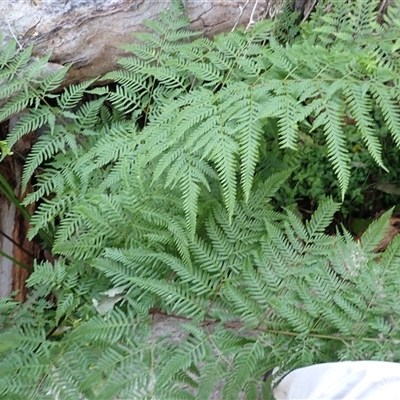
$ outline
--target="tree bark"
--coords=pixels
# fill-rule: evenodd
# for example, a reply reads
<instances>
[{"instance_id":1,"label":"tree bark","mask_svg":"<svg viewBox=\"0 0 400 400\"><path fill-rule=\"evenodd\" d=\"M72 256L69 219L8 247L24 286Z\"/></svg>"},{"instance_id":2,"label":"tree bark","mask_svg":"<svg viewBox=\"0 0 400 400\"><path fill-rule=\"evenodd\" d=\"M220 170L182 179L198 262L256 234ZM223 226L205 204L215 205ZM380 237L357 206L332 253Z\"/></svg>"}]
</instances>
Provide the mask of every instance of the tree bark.
<instances>
[{"instance_id":1,"label":"tree bark","mask_svg":"<svg viewBox=\"0 0 400 400\"><path fill-rule=\"evenodd\" d=\"M40 56L52 53L51 61L60 64L73 63L65 85L78 82L106 73L115 68L119 58L125 54L118 46L134 41L131 33L144 31L143 21L155 18L170 5L170 1L132 0L61 0L55 1L33 0L1 0L0 5L0 23L3 28L4 40L15 38L22 48L33 42L35 55ZM231 30L234 26L242 26L275 13L282 0L251 0L247 1L227 0L189 0L184 2L191 24L191 28L202 31L207 35L211 36L219 32Z\"/></svg>"}]
</instances>

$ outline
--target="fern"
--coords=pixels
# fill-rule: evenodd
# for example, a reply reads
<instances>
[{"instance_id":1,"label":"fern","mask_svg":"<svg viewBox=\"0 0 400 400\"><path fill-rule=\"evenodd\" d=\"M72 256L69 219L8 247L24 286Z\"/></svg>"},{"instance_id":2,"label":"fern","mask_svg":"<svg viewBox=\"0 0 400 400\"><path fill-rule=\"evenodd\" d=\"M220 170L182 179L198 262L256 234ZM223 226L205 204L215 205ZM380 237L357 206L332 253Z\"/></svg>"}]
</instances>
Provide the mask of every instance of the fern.
<instances>
[{"instance_id":1,"label":"fern","mask_svg":"<svg viewBox=\"0 0 400 400\"><path fill-rule=\"evenodd\" d=\"M289 210L277 210L271 201L292 170L269 168L269 137L277 138L280 147L296 151L300 133L324 136L326 151L344 196L352 175L345 118L353 117L358 136L377 164L383 167L382 150L370 112L378 106L397 147L400 143L398 75L398 7L391 8L383 24L377 24L376 2L356 1L331 5L332 13L323 14L327 2L320 1L314 17L300 26L298 34L286 31L285 20L259 22L249 31L236 30L210 40L186 29L188 21L178 6L148 24L149 32L138 35L140 43L123 47L133 54L120 60L120 69L101 78L114 84L93 89L94 80L71 86L55 95L67 68L45 75L46 58L31 62L31 47L19 53L13 41L0 49L0 120L25 110L7 140L6 148L11 149L21 137L33 130L43 131L25 161L23 185L35 176L35 192L25 197L24 204L39 203L31 221L30 240L43 230L52 238L55 262L36 263L28 284L33 293L25 305L6 300L0 303L0 398L131 399L161 398L208 399L217 386L222 386L221 399L258 398L264 372L278 365L282 371L319 362L366 358L399 361L398 289L400 240L396 237L379 259L374 252L386 232L390 211L372 224L357 243L343 228L334 237L325 233L340 205L331 198L325 199L306 223ZM174 321L173 332L180 332L178 341L159 333L159 320L169 317ZM103 316L97 312L95 304L116 291L120 296Z\"/></svg>"}]
</instances>

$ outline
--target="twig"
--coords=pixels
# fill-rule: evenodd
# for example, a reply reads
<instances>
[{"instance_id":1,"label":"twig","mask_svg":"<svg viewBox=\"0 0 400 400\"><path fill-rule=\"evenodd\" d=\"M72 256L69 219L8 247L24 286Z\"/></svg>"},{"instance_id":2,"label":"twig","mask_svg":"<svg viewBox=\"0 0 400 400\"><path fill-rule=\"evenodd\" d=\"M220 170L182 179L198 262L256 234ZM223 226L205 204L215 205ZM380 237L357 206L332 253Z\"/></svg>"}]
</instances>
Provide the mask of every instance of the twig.
<instances>
[{"instance_id":1,"label":"twig","mask_svg":"<svg viewBox=\"0 0 400 400\"><path fill-rule=\"evenodd\" d=\"M23 48L23 47L15 35L9 22L6 16L5 15L5 19L8 26L9 30L11 34L15 40L19 47L19 50L22 50Z\"/></svg>"},{"instance_id":2,"label":"twig","mask_svg":"<svg viewBox=\"0 0 400 400\"><path fill-rule=\"evenodd\" d=\"M1 229L0 231L0 235L4 236L7 239L13 244L20 249L25 253L31 257L34 258L34 255L27 250L21 245L19 244L4 232Z\"/></svg>"},{"instance_id":3,"label":"twig","mask_svg":"<svg viewBox=\"0 0 400 400\"><path fill-rule=\"evenodd\" d=\"M378 16L377 19L380 19L381 18L383 13L384 13L384 10L387 4L387 0L383 0L380 5L377 16Z\"/></svg>"},{"instance_id":4,"label":"twig","mask_svg":"<svg viewBox=\"0 0 400 400\"><path fill-rule=\"evenodd\" d=\"M302 20L301 23L303 23L307 20L314 8L317 2L317 0L313 0L311 5L309 7L307 11L306 11Z\"/></svg>"},{"instance_id":5,"label":"twig","mask_svg":"<svg viewBox=\"0 0 400 400\"><path fill-rule=\"evenodd\" d=\"M244 10L247 6L249 2L249 0L247 0L244 6L243 7L239 5L239 9L240 13L238 18L235 23L235 24L232 29L231 32L233 32L236 28L239 22Z\"/></svg>"},{"instance_id":6,"label":"twig","mask_svg":"<svg viewBox=\"0 0 400 400\"><path fill-rule=\"evenodd\" d=\"M247 31L254 23L255 22L253 18L254 16L254 14L258 4L258 0L256 0L253 8L251 13L249 22L245 30L246 33Z\"/></svg>"}]
</instances>

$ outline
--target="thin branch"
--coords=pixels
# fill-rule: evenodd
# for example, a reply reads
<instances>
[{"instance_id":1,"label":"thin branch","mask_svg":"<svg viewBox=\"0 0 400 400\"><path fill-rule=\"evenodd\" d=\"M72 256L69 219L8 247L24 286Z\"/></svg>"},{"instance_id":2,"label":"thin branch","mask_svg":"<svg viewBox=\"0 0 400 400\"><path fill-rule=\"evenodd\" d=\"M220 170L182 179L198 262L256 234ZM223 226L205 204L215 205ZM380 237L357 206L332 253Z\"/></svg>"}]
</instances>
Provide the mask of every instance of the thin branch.
<instances>
[{"instance_id":1,"label":"thin branch","mask_svg":"<svg viewBox=\"0 0 400 400\"><path fill-rule=\"evenodd\" d=\"M246 33L247 31L254 23L255 22L253 18L254 16L254 14L258 4L258 0L256 0L251 13L249 22L245 30Z\"/></svg>"},{"instance_id":2,"label":"thin branch","mask_svg":"<svg viewBox=\"0 0 400 400\"><path fill-rule=\"evenodd\" d=\"M235 30L240 20L243 13L249 2L249 0L247 0L244 6L243 7L239 5L239 16L234 25L231 31L232 33Z\"/></svg>"},{"instance_id":3,"label":"thin branch","mask_svg":"<svg viewBox=\"0 0 400 400\"><path fill-rule=\"evenodd\" d=\"M19 47L19 50L22 50L23 48L23 47L19 41L14 33L12 28L6 16L5 15L5 19L8 26L9 30L11 34L15 40Z\"/></svg>"},{"instance_id":4,"label":"thin branch","mask_svg":"<svg viewBox=\"0 0 400 400\"><path fill-rule=\"evenodd\" d=\"M11 242L12 242L14 246L18 247L20 249L28 255L34 258L34 255L32 254L22 246L19 244L4 232L0 229L0 234L3 236Z\"/></svg>"}]
</instances>

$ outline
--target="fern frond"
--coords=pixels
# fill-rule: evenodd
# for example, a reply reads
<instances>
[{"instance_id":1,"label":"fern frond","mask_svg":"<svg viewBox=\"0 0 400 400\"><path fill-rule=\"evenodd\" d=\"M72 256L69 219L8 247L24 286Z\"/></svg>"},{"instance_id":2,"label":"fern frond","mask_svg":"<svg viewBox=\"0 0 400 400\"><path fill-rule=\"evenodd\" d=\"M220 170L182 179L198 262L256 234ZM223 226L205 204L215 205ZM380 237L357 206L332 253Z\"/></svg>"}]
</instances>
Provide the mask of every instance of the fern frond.
<instances>
[{"instance_id":1,"label":"fern frond","mask_svg":"<svg viewBox=\"0 0 400 400\"><path fill-rule=\"evenodd\" d=\"M260 106L254 97L254 95L251 90L244 104L240 103L242 110L237 113L232 120L234 126L231 133L236 139L239 144L240 163L241 175L241 183L243 188L245 199L248 201L253 181L256 166L258 159L258 152L263 129L262 123L259 118L260 110Z\"/></svg>"},{"instance_id":2,"label":"fern frond","mask_svg":"<svg viewBox=\"0 0 400 400\"><path fill-rule=\"evenodd\" d=\"M328 148L328 157L338 178L343 197L348 187L350 176L350 169L349 164L350 160L347 149L342 128L343 123L341 116L343 112L344 104L336 99L326 104L326 109L315 119L314 127L322 123L326 137Z\"/></svg>"},{"instance_id":3,"label":"fern frond","mask_svg":"<svg viewBox=\"0 0 400 400\"><path fill-rule=\"evenodd\" d=\"M210 351L209 346L207 342L205 333L198 330L189 329L190 335L185 343L180 346L171 356L171 357L163 367L163 371L158 377L160 385L165 385L168 381L169 377L181 371L187 369L191 364L197 365L206 358ZM184 328L188 329L190 328L187 324Z\"/></svg>"},{"instance_id":4,"label":"fern frond","mask_svg":"<svg viewBox=\"0 0 400 400\"><path fill-rule=\"evenodd\" d=\"M49 115L49 111L47 107L39 107L34 113L30 112L22 116L11 132L7 139L7 144L11 149L17 141L23 136L28 133L32 132L41 127L45 125L48 121Z\"/></svg>"},{"instance_id":5,"label":"fern frond","mask_svg":"<svg viewBox=\"0 0 400 400\"><path fill-rule=\"evenodd\" d=\"M66 142L65 139L65 130L61 128L58 128L55 133L54 136L46 135L40 137L37 142L33 145L32 149L27 158L24 168L23 183L25 188L27 184L37 168L56 154L60 151L65 151Z\"/></svg>"},{"instance_id":6,"label":"fern frond","mask_svg":"<svg viewBox=\"0 0 400 400\"><path fill-rule=\"evenodd\" d=\"M251 377L256 375L257 365L264 357L265 349L261 342L257 340L255 343L250 343L244 346L240 354L234 360L234 371L229 377L223 388L222 399L227 399L239 398L240 392L244 387Z\"/></svg>"},{"instance_id":7,"label":"fern frond","mask_svg":"<svg viewBox=\"0 0 400 400\"><path fill-rule=\"evenodd\" d=\"M35 93L29 90L25 89L26 91L19 93L16 95L4 105L2 107L0 111L0 122L11 117L11 116L20 112L29 106L33 105L35 98L36 98Z\"/></svg>"},{"instance_id":8,"label":"fern frond","mask_svg":"<svg viewBox=\"0 0 400 400\"><path fill-rule=\"evenodd\" d=\"M86 103L82 105L76 113L77 121L79 125L83 132L81 133L86 134L86 130L92 130L97 124L99 120L99 114L104 102L106 101L107 97L105 96L95 100Z\"/></svg>"},{"instance_id":9,"label":"fern frond","mask_svg":"<svg viewBox=\"0 0 400 400\"><path fill-rule=\"evenodd\" d=\"M206 315L207 313L207 301L198 298L194 295L188 293L188 284L175 284L172 282L166 283L166 282L149 279L131 277L131 283L137 285L143 289L152 292L165 299L166 305L170 306L172 311L178 314L193 318Z\"/></svg>"},{"instance_id":10,"label":"fern frond","mask_svg":"<svg viewBox=\"0 0 400 400\"><path fill-rule=\"evenodd\" d=\"M226 363L219 357L214 360L213 363L206 364L201 370L201 375L198 386L197 395L198 399L208 399L212 394L215 387L219 382L219 381L225 377L227 372Z\"/></svg>"},{"instance_id":11,"label":"fern frond","mask_svg":"<svg viewBox=\"0 0 400 400\"><path fill-rule=\"evenodd\" d=\"M73 197L70 195L72 197L55 198L51 200L44 200L39 209L33 216L30 222L32 226L28 234L29 241L38 234L39 230L47 227L49 221L53 221L57 216L62 215L71 203L73 201Z\"/></svg>"},{"instance_id":12,"label":"fern frond","mask_svg":"<svg viewBox=\"0 0 400 400\"><path fill-rule=\"evenodd\" d=\"M230 218L233 216L236 199L236 193L237 189L236 180L236 175L237 163L235 155L238 151L238 145L231 137L221 132L218 138L213 152L211 155L213 161L215 162L217 171L219 175L221 185L224 197L224 202L230 216Z\"/></svg>"},{"instance_id":13,"label":"fern frond","mask_svg":"<svg viewBox=\"0 0 400 400\"><path fill-rule=\"evenodd\" d=\"M46 75L38 88L38 92L44 94L46 94L53 91L59 87L65 78L67 72L71 65L67 65L67 66L61 68L54 72L50 73Z\"/></svg>"},{"instance_id":14,"label":"fern frond","mask_svg":"<svg viewBox=\"0 0 400 400\"><path fill-rule=\"evenodd\" d=\"M80 83L81 84L72 85L65 89L65 90L60 97L57 97L57 101L58 107L62 110L69 110L76 106L83 96L87 88L97 80L96 78Z\"/></svg>"},{"instance_id":15,"label":"fern frond","mask_svg":"<svg viewBox=\"0 0 400 400\"><path fill-rule=\"evenodd\" d=\"M378 85L371 85L371 90L378 104L381 109L386 123L390 131L397 146L400 146L400 121L399 108L397 103L392 96L392 90L390 91L381 86L382 85L376 84ZM397 95L397 100L400 96Z\"/></svg>"},{"instance_id":16,"label":"fern frond","mask_svg":"<svg viewBox=\"0 0 400 400\"><path fill-rule=\"evenodd\" d=\"M189 169L185 171L181 179L181 187L183 198L183 207L185 211L187 221L187 225L192 235L196 234L195 233L197 217L197 212L198 198L200 193L199 178L198 174L194 171L193 166L189 166Z\"/></svg>"},{"instance_id":17,"label":"fern frond","mask_svg":"<svg viewBox=\"0 0 400 400\"><path fill-rule=\"evenodd\" d=\"M367 93L368 89L367 85L362 86L351 84L344 90L344 94L347 95L350 111L355 119L357 126L361 133L361 135L365 142L369 152L372 156L376 163L385 169L382 159L381 152L381 145L374 131L374 124L371 115L372 103Z\"/></svg>"},{"instance_id":18,"label":"fern frond","mask_svg":"<svg viewBox=\"0 0 400 400\"><path fill-rule=\"evenodd\" d=\"M10 40L10 41L1 47L0 56L0 66L2 70L6 66L8 62L12 60L16 53L16 44L15 40ZM26 53L30 54L32 50L32 46L25 50ZM3 33L1 36L2 42L3 44Z\"/></svg>"},{"instance_id":19,"label":"fern frond","mask_svg":"<svg viewBox=\"0 0 400 400\"><path fill-rule=\"evenodd\" d=\"M371 223L368 228L363 234L360 240L361 244L365 252L373 252L377 248L379 244L383 239L385 235L389 225L389 220L393 210L389 210L382 215L379 219Z\"/></svg>"},{"instance_id":20,"label":"fern frond","mask_svg":"<svg viewBox=\"0 0 400 400\"><path fill-rule=\"evenodd\" d=\"M332 198L328 198L323 202L321 203L309 221L306 222L306 227L308 235L312 238L324 232L325 230L331 222L334 214L339 210L340 204L334 202Z\"/></svg>"}]
</instances>

